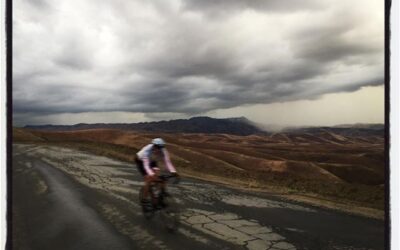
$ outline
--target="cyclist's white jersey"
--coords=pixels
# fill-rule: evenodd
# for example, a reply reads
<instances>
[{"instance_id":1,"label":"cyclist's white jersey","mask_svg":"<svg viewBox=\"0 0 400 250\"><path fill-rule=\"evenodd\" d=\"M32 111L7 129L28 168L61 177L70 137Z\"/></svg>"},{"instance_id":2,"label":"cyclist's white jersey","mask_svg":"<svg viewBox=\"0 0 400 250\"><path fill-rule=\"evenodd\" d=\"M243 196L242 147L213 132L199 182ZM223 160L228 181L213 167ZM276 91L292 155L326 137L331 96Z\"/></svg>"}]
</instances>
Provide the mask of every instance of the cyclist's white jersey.
<instances>
[{"instance_id":1,"label":"cyclist's white jersey","mask_svg":"<svg viewBox=\"0 0 400 250\"><path fill-rule=\"evenodd\" d=\"M152 155L154 148L154 144L149 144L144 147L137 153L137 157L141 160L143 161L143 165L145 170L148 175L154 175L154 173L151 168L150 165L150 159ZM161 149L161 150L164 160L165 165L170 172L174 173L177 171L176 170L171 161L169 155L168 151L164 148Z\"/></svg>"}]
</instances>

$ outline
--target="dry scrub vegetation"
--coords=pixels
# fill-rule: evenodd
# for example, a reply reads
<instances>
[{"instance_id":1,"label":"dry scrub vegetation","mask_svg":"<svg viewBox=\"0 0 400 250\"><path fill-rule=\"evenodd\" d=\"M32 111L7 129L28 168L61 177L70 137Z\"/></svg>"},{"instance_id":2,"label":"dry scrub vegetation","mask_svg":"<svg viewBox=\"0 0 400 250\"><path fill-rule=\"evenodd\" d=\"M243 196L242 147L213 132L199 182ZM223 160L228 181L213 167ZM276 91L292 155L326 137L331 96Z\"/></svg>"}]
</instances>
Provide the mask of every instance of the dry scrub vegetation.
<instances>
[{"instance_id":1,"label":"dry scrub vegetation","mask_svg":"<svg viewBox=\"0 0 400 250\"><path fill-rule=\"evenodd\" d=\"M163 137L168 143L168 148L171 153L173 161L181 173L199 178L217 181L247 188L253 188L271 191L278 191L285 194L298 194L345 203L380 209L384 208L384 139L376 136L366 137L347 137L326 133L318 136L307 134L286 134L238 136L223 134L184 134L148 133L107 129L97 129L61 132L36 131L17 128L13 130L13 143L35 143L56 145L69 147L129 162L133 162L135 152L155 137Z\"/></svg>"}]
</instances>

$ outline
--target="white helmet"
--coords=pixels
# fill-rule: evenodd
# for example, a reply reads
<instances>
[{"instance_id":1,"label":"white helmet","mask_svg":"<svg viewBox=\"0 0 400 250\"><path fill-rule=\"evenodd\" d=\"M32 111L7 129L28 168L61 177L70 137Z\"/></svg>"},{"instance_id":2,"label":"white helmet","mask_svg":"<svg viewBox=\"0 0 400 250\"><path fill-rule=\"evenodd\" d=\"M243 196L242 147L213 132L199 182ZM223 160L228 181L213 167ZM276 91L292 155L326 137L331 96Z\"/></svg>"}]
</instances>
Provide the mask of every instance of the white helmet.
<instances>
[{"instance_id":1,"label":"white helmet","mask_svg":"<svg viewBox=\"0 0 400 250\"><path fill-rule=\"evenodd\" d=\"M165 146L166 143L165 142L162 138L156 138L152 140L152 144L154 144L156 146L161 147Z\"/></svg>"}]
</instances>

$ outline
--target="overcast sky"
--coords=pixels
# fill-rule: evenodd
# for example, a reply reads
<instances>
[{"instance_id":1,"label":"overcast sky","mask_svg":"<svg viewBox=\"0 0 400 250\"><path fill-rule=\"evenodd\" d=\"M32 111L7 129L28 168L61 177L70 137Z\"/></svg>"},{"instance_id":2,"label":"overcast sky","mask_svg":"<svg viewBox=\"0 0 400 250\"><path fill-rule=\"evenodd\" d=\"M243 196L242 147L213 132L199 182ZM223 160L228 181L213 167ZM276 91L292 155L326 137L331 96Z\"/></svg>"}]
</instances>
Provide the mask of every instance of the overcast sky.
<instances>
[{"instance_id":1,"label":"overcast sky","mask_svg":"<svg viewBox=\"0 0 400 250\"><path fill-rule=\"evenodd\" d=\"M98 0L15 0L13 7L13 105L15 125L36 124L72 124L82 122L133 122L180 118L202 115L216 117L245 116L260 123L290 125L327 125L362 122L383 122L384 112L384 3L379 0L325 0L290 1L282 0L156 0L152 1Z\"/></svg>"}]
</instances>

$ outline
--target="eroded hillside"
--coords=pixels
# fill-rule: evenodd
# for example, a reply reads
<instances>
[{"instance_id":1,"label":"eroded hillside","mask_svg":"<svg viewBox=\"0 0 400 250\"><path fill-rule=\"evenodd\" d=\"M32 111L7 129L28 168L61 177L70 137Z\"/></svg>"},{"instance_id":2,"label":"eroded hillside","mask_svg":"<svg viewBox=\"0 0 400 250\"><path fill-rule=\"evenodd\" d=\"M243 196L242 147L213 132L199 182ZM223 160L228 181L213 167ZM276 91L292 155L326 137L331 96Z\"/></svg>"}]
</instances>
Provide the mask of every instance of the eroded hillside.
<instances>
[{"instance_id":1,"label":"eroded hillside","mask_svg":"<svg viewBox=\"0 0 400 250\"><path fill-rule=\"evenodd\" d=\"M201 178L213 179L227 183L234 183L249 187L278 189L287 192L302 193L347 200L362 203L372 207L383 208L384 192L384 138L376 135L364 136L347 136L328 131L321 130L316 133L279 133L268 135L256 135L242 136L223 134L148 133L109 129L96 129L60 132L37 131L21 129L14 129L14 142L29 142L55 144L72 147L123 160L132 162L135 152L148 143L153 137L163 137L168 143L168 148L176 165L182 173Z\"/></svg>"}]
</instances>

